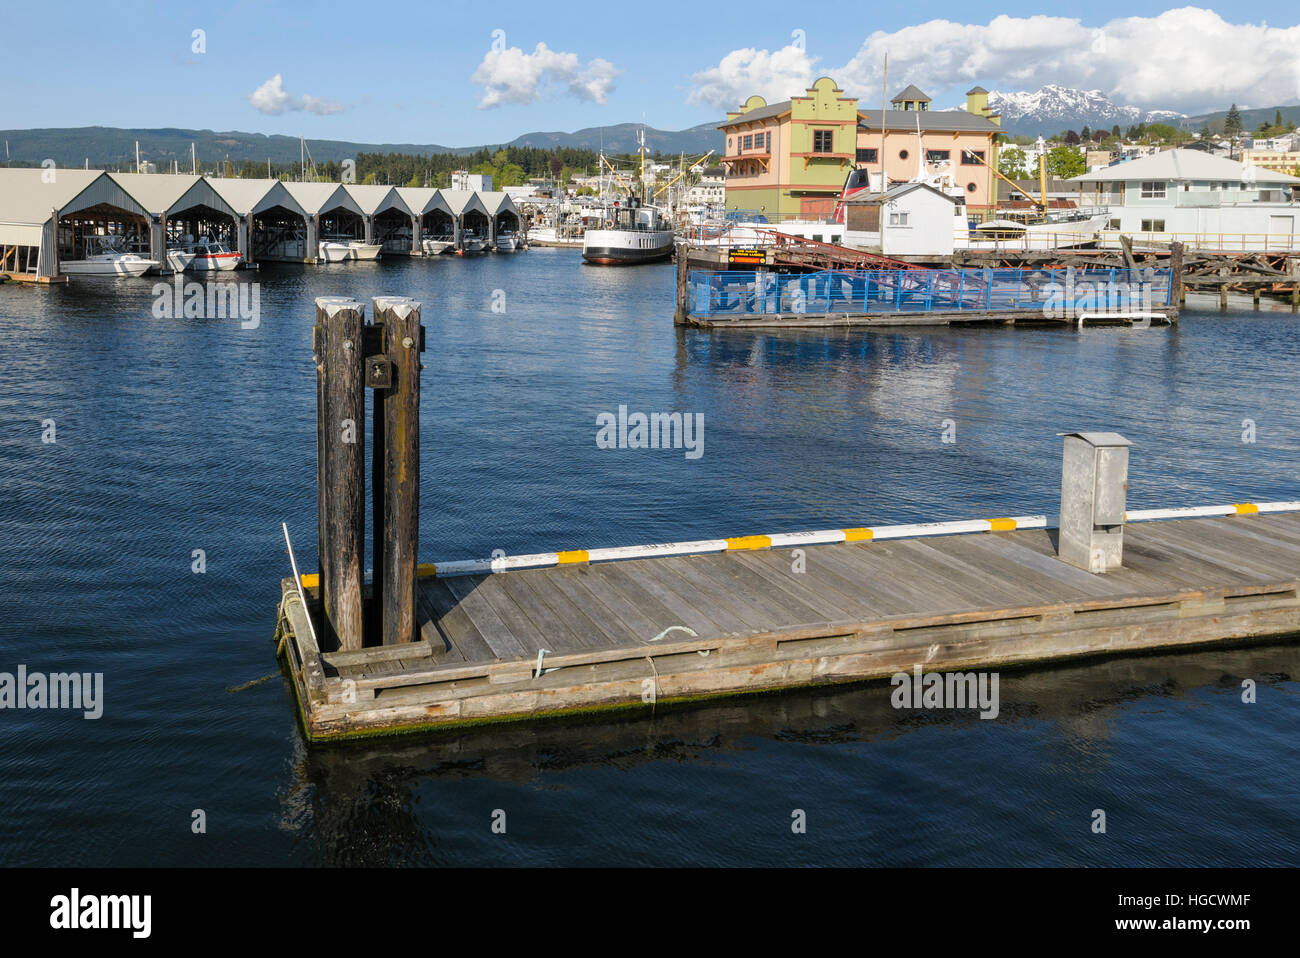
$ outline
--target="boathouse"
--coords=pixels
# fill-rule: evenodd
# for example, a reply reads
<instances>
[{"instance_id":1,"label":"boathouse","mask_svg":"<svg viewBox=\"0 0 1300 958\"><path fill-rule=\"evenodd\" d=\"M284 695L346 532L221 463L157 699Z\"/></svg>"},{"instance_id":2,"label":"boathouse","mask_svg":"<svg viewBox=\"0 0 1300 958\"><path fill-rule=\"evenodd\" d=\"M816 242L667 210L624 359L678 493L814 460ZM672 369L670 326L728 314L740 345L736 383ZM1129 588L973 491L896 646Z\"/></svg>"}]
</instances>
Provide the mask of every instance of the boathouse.
<instances>
[{"instance_id":1,"label":"boathouse","mask_svg":"<svg viewBox=\"0 0 1300 958\"><path fill-rule=\"evenodd\" d=\"M424 187L396 187L397 192L413 212L414 240L411 250L413 254L423 252L425 242L451 242L455 235L456 227L455 216L441 190Z\"/></svg>"},{"instance_id":2,"label":"boathouse","mask_svg":"<svg viewBox=\"0 0 1300 958\"><path fill-rule=\"evenodd\" d=\"M511 196L505 192L483 192L478 194L490 216L488 242L495 244L498 232L519 232L521 228L521 215Z\"/></svg>"},{"instance_id":3,"label":"boathouse","mask_svg":"<svg viewBox=\"0 0 1300 958\"><path fill-rule=\"evenodd\" d=\"M446 202L453 217L455 225L454 244L457 249L463 249L463 238L468 231L486 239L489 235L492 218L479 193L468 190L453 190L439 190Z\"/></svg>"},{"instance_id":4,"label":"boathouse","mask_svg":"<svg viewBox=\"0 0 1300 958\"><path fill-rule=\"evenodd\" d=\"M364 217L364 238L367 243L379 243L384 253L410 253L412 249L412 221L415 214L394 186L363 184L347 184L344 188L362 210Z\"/></svg>"},{"instance_id":5,"label":"boathouse","mask_svg":"<svg viewBox=\"0 0 1300 958\"><path fill-rule=\"evenodd\" d=\"M163 264L160 271L167 272L166 257L168 241L178 242L182 236L196 237L206 235L241 252L238 241L239 216L206 179L194 174L165 174L109 173L110 177L148 212L148 242L149 258Z\"/></svg>"},{"instance_id":6,"label":"boathouse","mask_svg":"<svg viewBox=\"0 0 1300 958\"><path fill-rule=\"evenodd\" d=\"M143 248L149 248L150 212L118 182L102 171L44 168L23 169L0 169L0 271L11 278L47 281L59 276L58 260L82 255L86 238L105 231L119 234Z\"/></svg>"},{"instance_id":7,"label":"boathouse","mask_svg":"<svg viewBox=\"0 0 1300 958\"><path fill-rule=\"evenodd\" d=\"M215 192L238 216L236 249L242 254L245 262L250 264L258 259L308 261L306 238L308 217L305 211L289 193L281 181L271 179L205 178Z\"/></svg>"},{"instance_id":8,"label":"boathouse","mask_svg":"<svg viewBox=\"0 0 1300 958\"><path fill-rule=\"evenodd\" d=\"M287 182L284 187L307 213L307 260L314 263L317 259L319 243L326 238L364 239L365 235L365 215L361 207L341 183Z\"/></svg>"}]
</instances>

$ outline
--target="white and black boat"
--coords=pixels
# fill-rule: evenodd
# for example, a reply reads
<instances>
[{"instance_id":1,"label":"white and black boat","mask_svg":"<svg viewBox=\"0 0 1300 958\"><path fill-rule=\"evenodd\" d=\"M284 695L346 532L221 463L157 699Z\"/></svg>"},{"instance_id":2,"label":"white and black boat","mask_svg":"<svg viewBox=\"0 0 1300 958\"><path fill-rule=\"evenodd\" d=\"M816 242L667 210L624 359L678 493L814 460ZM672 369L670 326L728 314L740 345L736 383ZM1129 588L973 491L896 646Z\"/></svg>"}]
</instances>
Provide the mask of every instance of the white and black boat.
<instances>
[{"instance_id":1,"label":"white and black boat","mask_svg":"<svg viewBox=\"0 0 1300 958\"><path fill-rule=\"evenodd\" d=\"M674 244L674 232L657 207L641 204L636 198L629 198L624 205L615 204L608 226L589 230L584 234L582 255L587 262L602 265L622 265L659 262L672 256Z\"/></svg>"}]
</instances>

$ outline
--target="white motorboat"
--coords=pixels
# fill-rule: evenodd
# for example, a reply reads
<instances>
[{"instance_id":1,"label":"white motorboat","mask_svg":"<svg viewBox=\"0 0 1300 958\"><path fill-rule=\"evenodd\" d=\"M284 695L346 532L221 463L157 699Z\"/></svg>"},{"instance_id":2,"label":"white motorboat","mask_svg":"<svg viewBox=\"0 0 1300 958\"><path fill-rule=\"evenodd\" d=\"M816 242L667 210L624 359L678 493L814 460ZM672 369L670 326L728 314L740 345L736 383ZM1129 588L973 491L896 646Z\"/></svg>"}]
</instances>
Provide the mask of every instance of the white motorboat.
<instances>
[{"instance_id":1,"label":"white motorboat","mask_svg":"<svg viewBox=\"0 0 1300 958\"><path fill-rule=\"evenodd\" d=\"M358 260L375 260L380 257L382 249L382 244L377 244L367 243L361 240L350 240L347 244L351 253L350 258Z\"/></svg>"},{"instance_id":2,"label":"white motorboat","mask_svg":"<svg viewBox=\"0 0 1300 958\"><path fill-rule=\"evenodd\" d=\"M181 247L171 247L167 249L166 258L168 267L176 272L183 272L190 267L196 257L196 253Z\"/></svg>"},{"instance_id":3,"label":"white motorboat","mask_svg":"<svg viewBox=\"0 0 1300 958\"><path fill-rule=\"evenodd\" d=\"M318 258L325 263L334 263L348 261L352 256L352 250L347 242L337 241L324 241L319 243L318 250Z\"/></svg>"},{"instance_id":4,"label":"white motorboat","mask_svg":"<svg viewBox=\"0 0 1300 958\"><path fill-rule=\"evenodd\" d=\"M426 255L439 255L451 249L454 245L454 238L449 236L440 236L436 237L423 239L421 243L422 252Z\"/></svg>"},{"instance_id":5,"label":"white motorboat","mask_svg":"<svg viewBox=\"0 0 1300 958\"><path fill-rule=\"evenodd\" d=\"M190 252L194 253L194 258L188 268L192 271L225 271L236 270L242 259L242 255L222 243L216 242L207 237L203 237L190 246Z\"/></svg>"},{"instance_id":6,"label":"white motorboat","mask_svg":"<svg viewBox=\"0 0 1300 958\"><path fill-rule=\"evenodd\" d=\"M485 240L476 234L472 233L463 233L461 239L461 247L460 252L465 253L475 253L484 252L486 248Z\"/></svg>"},{"instance_id":7,"label":"white motorboat","mask_svg":"<svg viewBox=\"0 0 1300 958\"><path fill-rule=\"evenodd\" d=\"M123 237L115 235L96 235L86 238L84 257L78 260L65 260L60 263L61 272L71 275L103 275L140 277L151 269L159 267L161 263L124 250Z\"/></svg>"},{"instance_id":8,"label":"white motorboat","mask_svg":"<svg viewBox=\"0 0 1300 958\"><path fill-rule=\"evenodd\" d=\"M510 232L499 232L496 237L496 244L495 248L497 252L512 252L519 249L519 239L516 233Z\"/></svg>"}]
</instances>

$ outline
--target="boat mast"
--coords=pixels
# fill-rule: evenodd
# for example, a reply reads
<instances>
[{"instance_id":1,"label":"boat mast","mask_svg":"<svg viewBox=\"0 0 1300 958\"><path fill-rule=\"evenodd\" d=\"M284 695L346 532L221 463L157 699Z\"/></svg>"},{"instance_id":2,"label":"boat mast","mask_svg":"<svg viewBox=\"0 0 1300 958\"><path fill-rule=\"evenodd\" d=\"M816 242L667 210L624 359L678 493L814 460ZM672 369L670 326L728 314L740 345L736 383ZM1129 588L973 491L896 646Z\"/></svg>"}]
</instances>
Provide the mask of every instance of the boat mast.
<instances>
[{"instance_id":1,"label":"boat mast","mask_svg":"<svg viewBox=\"0 0 1300 958\"><path fill-rule=\"evenodd\" d=\"M888 57L885 53L882 78L881 146L879 159L881 167L881 176L878 191L883 192L887 189L886 162L886 153L885 146L887 121L886 120ZM868 190L870 190L870 177L868 173Z\"/></svg>"}]
</instances>

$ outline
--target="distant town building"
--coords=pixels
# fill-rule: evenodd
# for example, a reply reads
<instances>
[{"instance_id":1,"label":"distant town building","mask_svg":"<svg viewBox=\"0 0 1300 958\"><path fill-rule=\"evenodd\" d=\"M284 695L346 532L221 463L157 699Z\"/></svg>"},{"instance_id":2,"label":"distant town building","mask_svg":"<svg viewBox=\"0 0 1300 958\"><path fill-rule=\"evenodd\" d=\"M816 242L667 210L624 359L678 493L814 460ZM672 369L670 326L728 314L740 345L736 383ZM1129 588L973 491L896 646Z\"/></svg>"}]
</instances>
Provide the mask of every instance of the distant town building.
<instances>
[{"instance_id":1,"label":"distant town building","mask_svg":"<svg viewBox=\"0 0 1300 958\"><path fill-rule=\"evenodd\" d=\"M1130 233L1177 234L1188 238L1210 235L1237 248L1258 249L1295 241L1300 210L1293 200L1293 192L1300 182L1298 177L1190 149L1173 149L1074 177L1071 181L1079 186L1081 204L1110 207L1110 228Z\"/></svg>"},{"instance_id":2,"label":"distant town building","mask_svg":"<svg viewBox=\"0 0 1300 958\"><path fill-rule=\"evenodd\" d=\"M966 110L930 111L930 98L912 85L895 96L888 110L859 109L858 98L846 96L830 77L821 77L801 96L769 105L762 96L752 96L719 127L726 137L722 164L726 178L727 210L761 214L772 220L791 217L818 219L831 215L849 173L856 167L885 175L890 183L905 183L922 178L946 180L962 197L966 213L976 218L991 218L997 206L997 181L989 169L997 166L995 137L1001 132L999 115L988 106L988 92L977 86L968 92Z\"/></svg>"},{"instance_id":3,"label":"distant town building","mask_svg":"<svg viewBox=\"0 0 1300 958\"><path fill-rule=\"evenodd\" d=\"M1243 150L1240 155L1242 163L1269 170L1286 173L1291 173L1300 168L1300 152L1276 150L1268 147L1257 147ZM1288 138L1276 138L1281 140L1290 142ZM1256 140L1256 143L1269 142Z\"/></svg>"},{"instance_id":4,"label":"distant town building","mask_svg":"<svg viewBox=\"0 0 1300 958\"><path fill-rule=\"evenodd\" d=\"M479 192L489 192L493 191L491 174L473 174L466 171L454 171L451 175L451 189L456 190L463 190Z\"/></svg>"},{"instance_id":5,"label":"distant town building","mask_svg":"<svg viewBox=\"0 0 1300 958\"><path fill-rule=\"evenodd\" d=\"M691 186L686 195L686 202L690 205L696 205L720 208L725 205L726 189L726 180L723 170L719 167L705 169L701 171L699 181Z\"/></svg>"}]
</instances>

